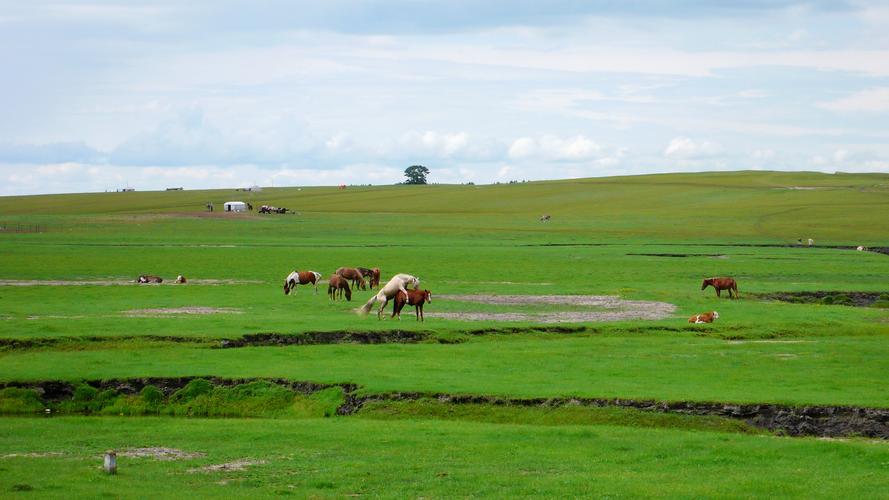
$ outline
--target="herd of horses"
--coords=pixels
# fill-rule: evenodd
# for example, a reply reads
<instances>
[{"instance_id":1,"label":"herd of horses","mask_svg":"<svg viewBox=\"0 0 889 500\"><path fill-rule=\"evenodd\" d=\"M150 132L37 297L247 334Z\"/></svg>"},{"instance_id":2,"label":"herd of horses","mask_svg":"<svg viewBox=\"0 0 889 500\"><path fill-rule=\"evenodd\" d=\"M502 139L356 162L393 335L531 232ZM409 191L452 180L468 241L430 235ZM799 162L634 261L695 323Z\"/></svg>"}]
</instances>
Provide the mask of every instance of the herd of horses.
<instances>
[{"instance_id":1,"label":"herd of horses","mask_svg":"<svg viewBox=\"0 0 889 500\"><path fill-rule=\"evenodd\" d=\"M139 275L135 282L140 284L157 283L163 283L163 278L159 276L143 274ZM183 284L187 282L187 279L182 275L178 275L174 283Z\"/></svg>"},{"instance_id":2,"label":"herd of horses","mask_svg":"<svg viewBox=\"0 0 889 500\"><path fill-rule=\"evenodd\" d=\"M401 311L405 305L414 305L417 321L424 321L423 305L431 302L431 291L419 289L420 278L406 274L397 274L357 311L363 314L369 313L375 302L381 303L377 313L378 320L389 301L394 301L392 316L400 318ZM330 300L344 299L351 301L353 288L363 290L372 289L380 285L380 268L340 267L329 277L327 294ZM285 296L295 291L297 285L313 285L317 295L322 275L316 271L293 271L285 278L284 285ZM731 299L739 298L737 283L732 277L714 277L703 279L701 291L711 286L715 289L717 298L721 297L721 291L727 290ZM688 320L692 323L711 323L720 317L717 311L712 311L694 315Z\"/></svg>"},{"instance_id":3,"label":"herd of horses","mask_svg":"<svg viewBox=\"0 0 889 500\"><path fill-rule=\"evenodd\" d=\"M259 214L284 214L288 213L289 209L282 207L278 207L267 205L262 205L259 210ZM249 208L252 210L252 207Z\"/></svg>"},{"instance_id":4,"label":"herd of horses","mask_svg":"<svg viewBox=\"0 0 889 500\"><path fill-rule=\"evenodd\" d=\"M418 321L424 321L423 305L431 302L431 291L419 289L420 278L406 274L396 274L363 306L357 312L364 314L368 314L376 301L380 303L377 313L378 320L389 301L393 301L392 317L400 318L401 312L405 305L415 306L415 313ZM351 301L353 288L359 290L373 289L380 285L380 268L340 267L328 279L328 288L327 293L330 300L344 299ZM295 271L286 276L284 283L284 295L295 293L297 285L312 285L316 294L322 277L321 273L314 271Z\"/></svg>"}]
</instances>

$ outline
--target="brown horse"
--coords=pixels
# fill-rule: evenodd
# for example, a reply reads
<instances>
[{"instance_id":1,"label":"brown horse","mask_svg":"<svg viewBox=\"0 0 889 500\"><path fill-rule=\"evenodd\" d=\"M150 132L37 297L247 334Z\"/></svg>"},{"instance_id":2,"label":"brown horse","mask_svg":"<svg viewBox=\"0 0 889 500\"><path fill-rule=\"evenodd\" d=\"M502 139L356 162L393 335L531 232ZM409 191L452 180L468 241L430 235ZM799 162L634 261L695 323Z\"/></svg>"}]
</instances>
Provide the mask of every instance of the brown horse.
<instances>
[{"instance_id":1,"label":"brown horse","mask_svg":"<svg viewBox=\"0 0 889 500\"><path fill-rule=\"evenodd\" d=\"M351 301L351 295L352 295L348 280L340 275L334 274L329 278L328 294L330 299L335 300L338 292L341 297L344 293L347 301Z\"/></svg>"},{"instance_id":2,"label":"brown horse","mask_svg":"<svg viewBox=\"0 0 889 500\"><path fill-rule=\"evenodd\" d=\"M321 274L314 271L293 271L285 278L284 287L284 291L285 295L289 295L291 291L295 292L297 284L314 284L315 294L319 293L317 287L320 282Z\"/></svg>"},{"instance_id":3,"label":"brown horse","mask_svg":"<svg viewBox=\"0 0 889 500\"><path fill-rule=\"evenodd\" d=\"M405 294L401 293L397 294L394 301L392 317L398 316L399 321L401 312L401 311L406 304L415 306L415 311L418 321L424 321L423 312L423 307L424 303L431 303L431 292L428 290L407 290L407 298L405 298Z\"/></svg>"},{"instance_id":4,"label":"brown horse","mask_svg":"<svg viewBox=\"0 0 889 500\"><path fill-rule=\"evenodd\" d=\"M162 283L163 279L159 276L147 275L140 275L136 281L141 284L150 283Z\"/></svg>"},{"instance_id":5,"label":"brown horse","mask_svg":"<svg viewBox=\"0 0 889 500\"><path fill-rule=\"evenodd\" d=\"M374 288L379 286L380 276L380 268L369 268L357 267L356 269L361 273L362 277L367 278L370 288Z\"/></svg>"},{"instance_id":6,"label":"brown horse","mask_svg":"<svg viewBox=\"0 0 889 500\"><path fill-rule=\"evenodd\" d=\"M730 277L714 277L710 278L704 279L702 285L701 290L705 289L709 286L713 286L716 291L717 297L721 297L721 290L728 290L730 298L739 298L737 285L734 279ZM734 291L734 297L732 294Z\"/></svg>"},{"instance_id":7,"label":"brown horse","mask_svg":"<svg viewBox=\"0 0 889 500\"><path fill-rule=\"evenodd\" d=\"M364 280L361 272L356 268L341 267L336 270L335 274L341 276L346 279L351 281L352 286L362 290L368 289Z\"/></svg>"}]
</instances>

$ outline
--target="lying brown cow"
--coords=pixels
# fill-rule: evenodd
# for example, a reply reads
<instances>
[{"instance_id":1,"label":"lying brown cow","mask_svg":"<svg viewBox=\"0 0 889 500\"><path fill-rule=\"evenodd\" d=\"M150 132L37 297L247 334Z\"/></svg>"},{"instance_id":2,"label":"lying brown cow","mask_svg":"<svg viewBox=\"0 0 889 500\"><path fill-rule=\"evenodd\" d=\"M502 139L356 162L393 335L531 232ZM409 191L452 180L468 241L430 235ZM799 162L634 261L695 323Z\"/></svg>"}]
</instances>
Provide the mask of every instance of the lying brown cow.
<instances>
[{"instance_id":1,"label":"lying brown cow","mask_svg":"<svg viewBox=\"0 0 889 500\"><path fill-rule=\"evenodd\" d=\"M691 316L688 321L690 323L694 323L698 324L703 323L711 323L720 317L717 311L711 311Z\"/></svg>"}]
</instances>

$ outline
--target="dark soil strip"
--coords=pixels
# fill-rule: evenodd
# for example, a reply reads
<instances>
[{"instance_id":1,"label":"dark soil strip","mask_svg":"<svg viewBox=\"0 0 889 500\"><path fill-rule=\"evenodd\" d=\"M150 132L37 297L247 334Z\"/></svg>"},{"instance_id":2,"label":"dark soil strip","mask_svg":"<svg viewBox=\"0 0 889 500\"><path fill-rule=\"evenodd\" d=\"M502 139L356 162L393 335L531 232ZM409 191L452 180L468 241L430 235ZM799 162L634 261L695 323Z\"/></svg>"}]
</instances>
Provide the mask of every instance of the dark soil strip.
<instances>
[{"instance_id":1,"label":"dark soil strip","mask_svg":"<svg viewBox=\"0 0 889 500\"><path fill-rule=\"evenodd\" d=\"M24 350L44 348L52 348L64 345L78 346L83 344L102 343L113 343L137 341L178 343L203 345L214 342L216 340L200 337L167 336L151 335L141 336L91 336L69 337L30 338L18 339L0 338L0 350Z\"/></svg>"},{"instance_id":2,"label":"dark soil strip","mask_svg":"<svg viewBox=\"0 0 889 500\"><path fill-rule=\"evenodd\" d=\"M457 405L483 404L488 405L553 408L572 406L632 408L637 410L698 416L715 416L741 420L753 426L792 436L850 437L855 436L889 439L889 409L836 406L808 406L798 407L774 404L740 404L705 402L671 402L644 400L567 397L553 398L509 398L493 396L458 395L442 393L400 392L373 394L358 394L360 387L355 384L326 384L275 378L232 379L200 376L218 386L232 386L259 381L266 381L286 387L297 393L306 395L332 387L341 387L345 394L345 402L337 410L337 415L351 415L357 413L365 403L374 401L389 402L435 399L442 403ZM93 380L84 382L101 391L110 389L125 395L137 395L147 385L154 385L168 397L197 377L177 377L171 378L147 377L127 379ZM13 382L0 382L0 389L15 387L35 390L45 403L65 401L73 397L76 383L65 381Z\"/></svg>"},{"instance_id":3,"label":"dark soil strip","mask_svg":"<svg viewBox=\"0 0 889 500\"><path fill-rule=\"evenodd\" d=\"M297 334L267 333L247 334L238 339L224 340L219 344L219 348L235 348L253 346L281 346L353 343L362 344L415 343L429 339L434 335L430 332L415 332L399 330L389 331L342 331L320 332L308 332Z\"/></svg>"},{"instance_id":4,"label":"dark soil strip","mask_svg":"<svg viewBox=\"0 0 889 500\"><path fill-rule=\"evenodd\" d=\"M138 395L145 386L152 385L160 389L167 398L176 391L184 387L191 381L198 378L205 379L217 386L229 387L252 382L263 381L274 383L288 388L295 393L304 394L311 394L332 387L341 387L347 393L353 393L359 388L354 384L325 384L310 382L294 381L281 378L255 378L233 379L208 376L206 377L151 377L124 379L88 380L83 382L100 391L113 390L123 395L133 396ZM57 402L72 398L75 388L80 382L75 383L67 381L48 381L26 382L12 381L10 382L0 382L0 388L13 387L35 390L44 402Z\"/></svg>"},{"instance_id":5,"label":"dark soil strip","mask_svg":"<svg viewBox=\"0 0 889 500\"><path fill-rule=\"evenodd\" d=\"M721 258L726 256L723 254L706 254L694 253L690 254L682 253L627 253L626 256L639 256L662 257L680 258L695 257L700 257Z\"/></svg>"},{"instance_id":6,"label":"dark soil strip","mask_svg":"<svg viewBox=\"0 0 889 500\"><path fill-rule=\"evenodd\" d=\"M611 399L593 398L505 398L492 396L453 395L438 393L394 393L357 396L347 393L347 402L337 410L339 414L348 415L359 411L362 405L369 401L387 402L433 398L449 404L477 404L556 408L564 406L618 407L665 413L675 413L698 416L716 416L741 420L753 426L792 436L852 437L859 436L889 439L889 409L830 406L814 406L796 407L773 404L740 404L701 402L666 402L650 400Z\"/></svg>"},{"instance_id":7,"label":"dark soil strip","mask_svg":"<svg viewBox=\"0 0 889 500\"><path fill-rule=\"evenodd\" d=\"M187 344L217 348L237 348L259 346L278 346L340 344L346 343L357 344L416 343L420 342L457 343L465 341L459 335L521 334L526 333L554 333L559 334L582 333L586 331L596 332L596 329L582 326L543 326L539 327L509 327L476 329L454 332L456 337L441 337L430 331L383 330L379 331L317 331L294 333L265 332L245 335L235 339L220 339L204 337L164 336L151 335L137 336L100 336L5 339L0 338L0 351L69 348L74 349L85 348L91 344L131 342L165 342Z\"/></svg>"},{"instance_id":8,"label":"dark soil strip","mask_svg":"<svg viewBox=\"0 0 889 500\"><path fill-rule=\"evenodd\" d=\"M866 292L844 291L804 291L800 292L780 292L756 294L756 297L765 300L774 300L791 303L805 304L845 305L859 307L870 307L879 302L889 302L889 292Z\"/></svg>"},{"instance_id":9,"label":"dark soil strip","mask_svg":"<svg viewBox=\"0 0 889 500\"><path fill-rule=\"evenodd\" d=\"M764 244L742 243L646 243L642 244L634 244L634 246L672 246L695 247L747 247L770 248L799 248L852 250L856 250L857 246L843 245L814 245L810 247L806 245L794 244ZM539 244L523 244L517 246L528 247L587 247L610 246L616 246L622 244L604 243L541 243ZM889 247L884 247L866 247L865 251L889 255Z\"/></svg>"}]
</instances>

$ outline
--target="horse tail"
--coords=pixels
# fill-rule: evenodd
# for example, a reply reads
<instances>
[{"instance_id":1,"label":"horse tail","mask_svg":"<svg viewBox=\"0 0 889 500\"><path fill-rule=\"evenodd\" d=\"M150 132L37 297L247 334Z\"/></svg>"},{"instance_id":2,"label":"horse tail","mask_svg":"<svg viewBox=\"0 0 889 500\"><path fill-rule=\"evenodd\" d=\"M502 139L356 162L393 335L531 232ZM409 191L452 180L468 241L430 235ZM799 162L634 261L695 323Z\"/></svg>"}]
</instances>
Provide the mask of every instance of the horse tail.
<instances>
[{"instance_id":1,"label":"horse tail","mask_svg":"<svg viewBox=\"0 0 889 500\"><path fill-rule=\"evenodd\" d=\"M378 299L378 295L373 295L364 305L357 310L358 314L367 315L370 311L374 304Z\"/></svg>"}]
</instances>

